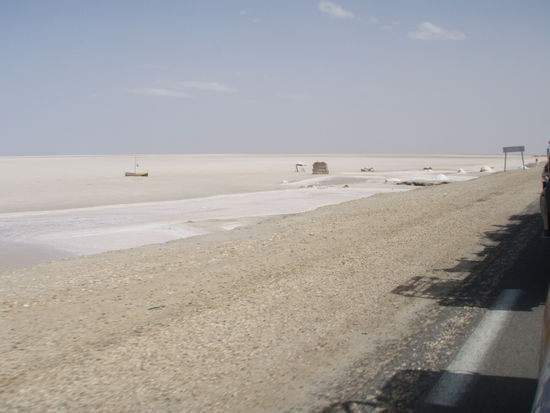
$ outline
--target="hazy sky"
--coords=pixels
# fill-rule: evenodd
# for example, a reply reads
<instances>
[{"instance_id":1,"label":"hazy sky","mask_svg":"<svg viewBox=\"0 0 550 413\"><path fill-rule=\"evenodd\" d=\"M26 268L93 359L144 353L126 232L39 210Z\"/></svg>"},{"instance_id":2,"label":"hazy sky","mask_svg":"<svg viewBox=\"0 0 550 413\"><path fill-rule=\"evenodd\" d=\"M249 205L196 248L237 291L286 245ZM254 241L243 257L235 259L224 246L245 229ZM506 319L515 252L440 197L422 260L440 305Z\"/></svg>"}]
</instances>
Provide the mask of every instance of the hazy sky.
<instances>
[{"instance_id":1,"label":"hazy sky","mask_svg":"<svg viewBox=\"0 0 550 413\"><path fill-rule=\"evenodd\" d=\"M152 1L127 0L49 1L0 0L0 155L147 153L500 153L502 146L525 144L529 153L543 152L550 137L550 0L461 0L344 0L330 1L296 0Z\"/></svg>"}]
</instances>

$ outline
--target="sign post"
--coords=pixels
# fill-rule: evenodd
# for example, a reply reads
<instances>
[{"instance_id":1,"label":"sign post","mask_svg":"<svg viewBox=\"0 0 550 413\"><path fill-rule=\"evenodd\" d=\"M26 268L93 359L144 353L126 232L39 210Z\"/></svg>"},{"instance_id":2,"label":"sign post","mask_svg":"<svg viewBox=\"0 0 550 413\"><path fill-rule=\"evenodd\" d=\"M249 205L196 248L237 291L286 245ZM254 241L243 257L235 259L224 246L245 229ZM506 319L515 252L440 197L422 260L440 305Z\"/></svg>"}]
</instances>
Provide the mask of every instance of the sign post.
<instances>
[{"instance_id":1,"label":"sign post","mask_svg":"<svg viewBox=\"0 0 550 413\"><path fill-rule=\"evenodd\" d=\"M522 167L524 171L525 170L524 157L523 153L525 150L525 146L512 146L510 147L503 147L503 151L505 155L504 166L504 171L506 171L507 159L507 153L512 152L521 152L522 163Z\"/></svg>"}]
</instances>

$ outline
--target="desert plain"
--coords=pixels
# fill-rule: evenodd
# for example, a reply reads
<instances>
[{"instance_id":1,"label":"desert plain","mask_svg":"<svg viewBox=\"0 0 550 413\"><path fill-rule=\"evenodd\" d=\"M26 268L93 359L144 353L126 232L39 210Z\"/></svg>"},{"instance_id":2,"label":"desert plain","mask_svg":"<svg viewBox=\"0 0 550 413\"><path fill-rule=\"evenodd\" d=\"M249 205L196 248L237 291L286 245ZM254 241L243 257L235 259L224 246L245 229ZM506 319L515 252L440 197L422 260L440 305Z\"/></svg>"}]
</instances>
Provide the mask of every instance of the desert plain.
<instances>
[{"instance_id":1,"label":"desert plain","mask_svg":"<svg viewBox=\"0 0 550 413\"><path fill-rule=\"evenodd\" d=\"M465 257L474 257L488 241L486 234L504 229L536 202L540 188L540 166L520 171L520 158L512 157L504 174L502 156L398 155L139 156L140 167L149 170L149 178L124 177L124 171L133 169L133 157L1 157L0 241L4 266L0 276L0 353L0 411L200 412L281 411L319 411L348 395L337 385L360 373L363 381L380 373L392 359L399 357L399 342L423 329L423 316L434 308L432 301L396 294L395 290L415 277L458 281L468 276L467 271L447 271ZM330 175L311 175L311 165L315 160L328 162ZM420 180L446 184L419 187L395 184L401 180ZM493 166L494 173L480 173L480 166ZM306 172L295 172L296 163L306 164ZM374 172L360 172L372 166Z\"/></svg>"}]
</instances>

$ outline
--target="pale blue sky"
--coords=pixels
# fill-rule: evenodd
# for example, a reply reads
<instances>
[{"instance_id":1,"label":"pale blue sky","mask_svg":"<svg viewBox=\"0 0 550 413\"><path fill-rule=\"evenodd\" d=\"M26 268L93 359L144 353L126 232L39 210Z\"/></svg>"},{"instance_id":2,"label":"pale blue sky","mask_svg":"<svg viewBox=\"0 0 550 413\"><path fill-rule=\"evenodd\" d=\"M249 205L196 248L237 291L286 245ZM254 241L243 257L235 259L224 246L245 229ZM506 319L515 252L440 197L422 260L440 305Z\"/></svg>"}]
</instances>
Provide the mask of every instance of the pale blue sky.
<instances>
[{"instance_id":1,"label":"pale blue sky","mask_svg":"<svg viewBox=\"0 0 550 413\"><path fill-rule=\"evenodd\" d=\"M46 1L0 0L0 155L148 153L499 153L504 145L526 144L528 153L544 152L550 133L550 4L547 0L506 1L430 0L375 1L359 0L320 1L306 0L144 1L130 0Z\"/></svg>"}]
</instances>

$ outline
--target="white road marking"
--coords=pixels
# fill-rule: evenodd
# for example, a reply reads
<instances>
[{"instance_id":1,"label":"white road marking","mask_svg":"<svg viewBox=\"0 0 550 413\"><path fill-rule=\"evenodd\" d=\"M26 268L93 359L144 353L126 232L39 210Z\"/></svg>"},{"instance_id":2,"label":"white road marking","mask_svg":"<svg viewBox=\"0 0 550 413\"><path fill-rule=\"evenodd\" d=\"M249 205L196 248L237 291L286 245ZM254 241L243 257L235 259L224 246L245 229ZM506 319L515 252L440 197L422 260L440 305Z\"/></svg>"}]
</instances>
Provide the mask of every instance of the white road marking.
<instances>
[{"instance_id":1,"label":"white road marking","mask_svg":"<svg viewBox=\"0 0 550 413\"><path fill-rule=\"evenodd\" d=\"M461 398L466 392L471 384L475 374L479 369L486 355L511 313L510 311L521 295L522 291L517 289L509 289L503 291L475 329L454 360L427 397L426 402L433 405L446 406L457 406Z\"/></svg>"}]
</instances>

